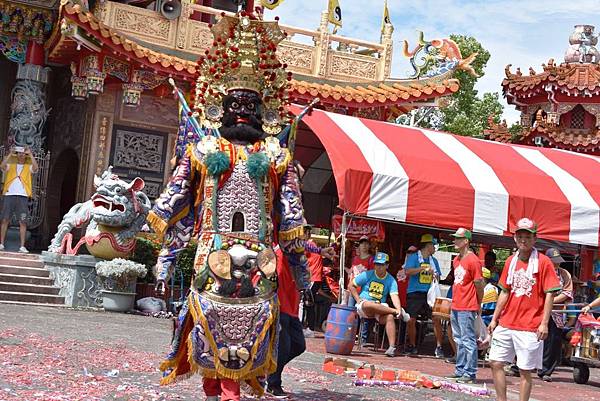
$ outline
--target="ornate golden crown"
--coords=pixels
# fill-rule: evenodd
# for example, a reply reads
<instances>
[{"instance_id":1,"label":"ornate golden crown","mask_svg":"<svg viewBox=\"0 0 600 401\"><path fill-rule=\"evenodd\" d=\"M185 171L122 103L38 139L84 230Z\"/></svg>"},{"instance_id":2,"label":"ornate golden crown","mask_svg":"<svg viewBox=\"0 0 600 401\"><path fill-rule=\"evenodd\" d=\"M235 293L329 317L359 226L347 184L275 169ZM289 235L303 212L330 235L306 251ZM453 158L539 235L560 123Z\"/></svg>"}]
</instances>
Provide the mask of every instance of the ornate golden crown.
<instances>
[{"instance_id":1,"label":"ornate golden crown","mask_svg":"<svg viewBox=\"0 0 600 401\"><path fill-rule=\"evenodd\" d=\"M205 55L198 60L199 70L195 93L195 109L204 125L214 128L220 127L223 113L222 102L225 95L233 90L248 90L256 92L263 98L263 129L270 134L277 134L287 120L287 112L285 106L288 102L287 89L292 74L285 71L287 65L280 63L276 54L278 44L286 35L280 28L276 21L267 22L254 19L243 12L235 16L222 16L218 22L211 27L214 40L211 48L205 51Z\"/></svg>"}]
</instances>

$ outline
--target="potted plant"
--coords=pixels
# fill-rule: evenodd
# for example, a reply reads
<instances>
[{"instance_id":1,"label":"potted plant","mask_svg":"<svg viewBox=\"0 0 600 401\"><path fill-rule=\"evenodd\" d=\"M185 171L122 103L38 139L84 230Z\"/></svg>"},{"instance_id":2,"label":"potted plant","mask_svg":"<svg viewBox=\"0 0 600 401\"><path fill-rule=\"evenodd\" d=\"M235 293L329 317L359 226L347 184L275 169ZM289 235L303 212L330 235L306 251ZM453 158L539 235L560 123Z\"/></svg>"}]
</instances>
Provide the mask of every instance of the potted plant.
<instances>
[{"instance_id":1,"label":"potted plant","mask_svg":"<svg viewBox=\"0 0 600 401\"><path fill-rule=\"evenodd\" d=\"M96 273L102 286L103 306L105 310L120 312L124 312L133 309L135 297L135 285L138 277L144 277L147 273L147 268L142 264L119 258L98 262L95 266Z\"/></svg>"}]
</instances>

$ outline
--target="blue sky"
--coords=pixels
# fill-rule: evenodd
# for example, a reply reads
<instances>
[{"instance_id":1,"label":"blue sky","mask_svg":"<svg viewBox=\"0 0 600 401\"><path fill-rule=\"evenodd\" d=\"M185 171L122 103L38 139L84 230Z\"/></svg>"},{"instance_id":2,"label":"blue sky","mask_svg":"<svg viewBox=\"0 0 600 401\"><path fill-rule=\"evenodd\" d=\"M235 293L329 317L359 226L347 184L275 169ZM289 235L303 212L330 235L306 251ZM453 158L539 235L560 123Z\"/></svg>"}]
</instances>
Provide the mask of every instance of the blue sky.
<instances>
[{"instance_id":1,"label":"blue sky","mask_svg":"<svg viewBox=\"0 0 600 401\"><path fill-rule=\"evenodd\" d=\"M492 54L484 75L480 80L477 87L480 92L500 92L500 85L504 76L504 69L507 64L512 64L513 71L518 65L526 75L530 65L537 71L541 71L541 64L552 58L561 63L568 45L568 38L576 24L593 24L600 30L600 8L597 0L565 1L561 0L529 1L521 0L487 1L449 0L387 0L394 29L394 55L392 77L407 77L411 69L401 52L401 41L407 38L410 47L414 46L418 30L424 31L426 40L447 37L451 34L463 34L473 36ZM340 0L343 16L343 28L338 31L339 35L375 42L379 39L384 0ZM285 0L280 7L266 13L267 20L278 14L282 24L313 29L318 27L321 11L327 9L327 0ZM510 122L518 121L518 114L512 106L505 106L505 117Z\"/></svg>"}]
</instances>

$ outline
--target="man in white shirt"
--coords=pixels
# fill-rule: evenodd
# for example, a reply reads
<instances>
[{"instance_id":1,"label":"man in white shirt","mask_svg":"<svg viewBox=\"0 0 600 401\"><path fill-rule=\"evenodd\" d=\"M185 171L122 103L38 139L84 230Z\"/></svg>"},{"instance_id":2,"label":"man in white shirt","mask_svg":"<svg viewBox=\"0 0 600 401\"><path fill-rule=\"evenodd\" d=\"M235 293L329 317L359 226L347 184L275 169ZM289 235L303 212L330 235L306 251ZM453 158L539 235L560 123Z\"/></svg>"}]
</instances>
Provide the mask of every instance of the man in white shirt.
<instances>
[{"instance_id":1,"label":"man in white shirt","mask_svg":"<svg viewBox=\"0 0 600 401\"><path fill-rule=\"evenodd\" d=\"M38 172L38 165L29 148L25 148L17 146L12 148L10 152L0 164L0 168L4 174L4 181L3 192L4 198L2 211L0 216L2 221L0 228L0 251L4 250L4 242L6 237L6 233L12 217L15 214L19 222L20 234L20 245L19 252L24 253L28 253L25 243L27 226L26 223L29 212L28 207L29 200L32 196L32 174Z\"/></svg>"}]
</instances>

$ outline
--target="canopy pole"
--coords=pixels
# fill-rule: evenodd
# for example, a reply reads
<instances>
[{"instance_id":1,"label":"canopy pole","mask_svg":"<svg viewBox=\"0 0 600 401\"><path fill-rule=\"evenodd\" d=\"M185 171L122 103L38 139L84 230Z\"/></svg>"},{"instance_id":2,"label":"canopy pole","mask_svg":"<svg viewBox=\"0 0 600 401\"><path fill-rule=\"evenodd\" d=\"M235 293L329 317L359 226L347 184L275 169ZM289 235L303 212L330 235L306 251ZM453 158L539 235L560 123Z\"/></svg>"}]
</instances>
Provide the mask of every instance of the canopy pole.
<instances>
[{"instance_id":1,"label":"canopy pole","mask_svg":"<svg viewBox=\"0 0 600 401\"><path fill-rule=\"evenodd\" d=\"M345 283L345 261L346 245L347 223L347 217L349 213L345 211L342 217L341 238L340 261L340 281L339 283L340 287L338 303L342 304L344 296L346 290L344 285Z\"/></svg>"}]
</instances>

